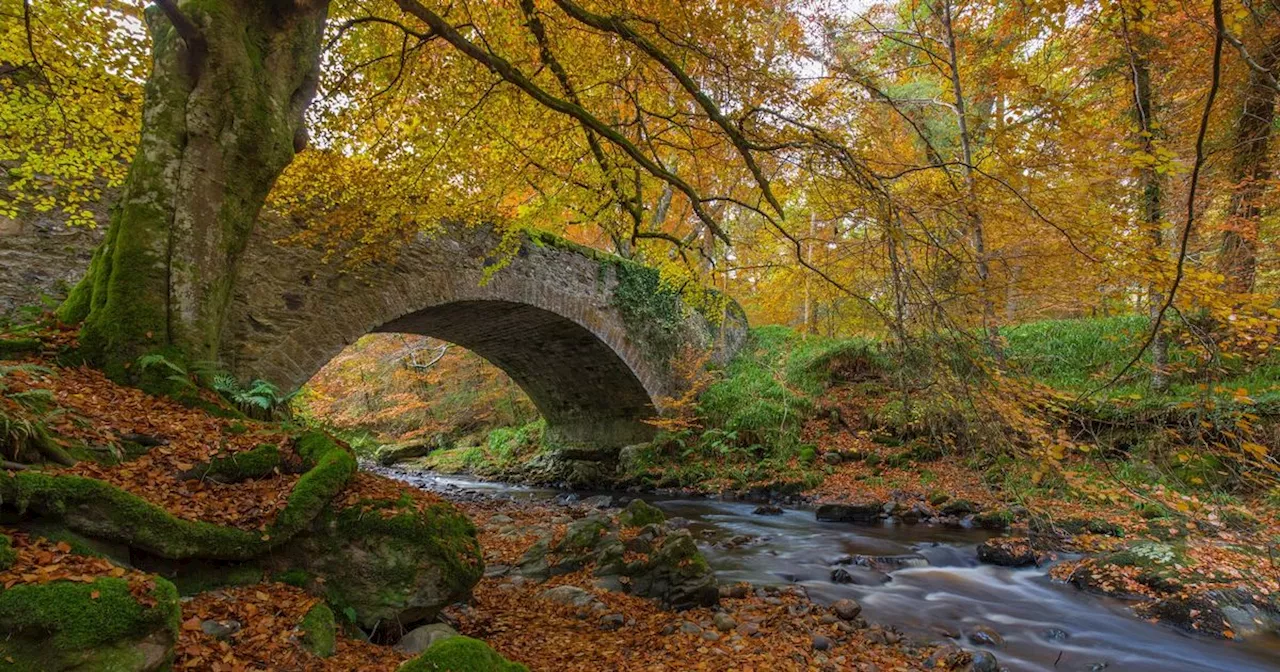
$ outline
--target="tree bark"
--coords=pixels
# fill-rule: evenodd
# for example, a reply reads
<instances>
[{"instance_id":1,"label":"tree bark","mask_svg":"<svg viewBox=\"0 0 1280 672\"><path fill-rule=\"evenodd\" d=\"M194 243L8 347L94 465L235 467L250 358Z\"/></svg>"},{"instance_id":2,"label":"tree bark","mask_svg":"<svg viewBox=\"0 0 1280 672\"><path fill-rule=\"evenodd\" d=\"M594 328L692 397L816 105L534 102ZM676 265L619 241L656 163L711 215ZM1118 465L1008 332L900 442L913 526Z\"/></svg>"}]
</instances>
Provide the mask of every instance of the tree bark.
<instances>
[{"instance_id":1,"label":"tree bark","mask_svg":"<svg viewBox=\"0 0 1280 672\"><path fill-rule=\"evenodd\" d=\"M76 286L58 313L65 321L82 323L81 344L85 356L115 377L137 379L130 366L140 355L157 352L189 361L216 361L240 257L267 195L278 175L305 144L304 112L314 95L328 0L168 0L149 7L146 16L152 40L153 65L146 86L140 143L102 245L96 250L87 276Z\"/></svg>"},{"instance_id":2,"label":"tree bark","mask_svg":"<svg viewBox=\"0 0 1280 672\"><path fill-rule=\"evenodd\" d=\"M949 61L950 81L955 102L953 109L957 120L963 163L963 172L966 190L964 204L966 218L969 224L969 236L974 258L981 304L982 325L991 352L999 362L1003 363L1004 359L999 333L999 326L993 299L990 294L990 270L983 218L977 207L973 148L974 140L969 126L967 109L959 71L958 53L953 25L952 5L950 0L942 0L941 18Z\"/></svg>"},{"instance_id":3,"label":"tree bark","mask_svg":"<svg viewBox=\"0 0 1280 672\"><path fill-rule=\"evenodd\" d=\"M1139 31L1129 31L1127 17L1125 24L1126 47L1130 61L1133 96L1133 113L1138 129L1138 142L1143 151L1150 159L1139 171L1138 179L1139 201L1139 223L1148 230L1151 258L1155 261L1159 261L1163 244L1164 197L1160 175L1155 162L1158 127L1154 123L1153 98L1147 42L1152 39ZM1151 387L1158 392L1168 387L1167 364L1168 336L1158 332L1151 343ZM1165 299L1157 279L1148 284L1148 311L1154 323ZM1138 9L1134 18L1138 23L1144 20L1143 9Z\"/></svg>"},{"instance_id":4,"label":"tree bark","mask_svg":"<svg viewBox=\"0 0 1280 672\"><path fill-rule=\"evenodd\" d=\"M1244 93L1239 120L1236 126L1230 172L1233 188L1226 226L1222 232L1217 267L1224 277L1224 288L1235 293L1252 292L1255 283L1257 263L1258 229L1262 214L1261 200L1271 176L1269 144L1276 116L1277 91L1261 72L1251 69ZM1267 38L1257 59L1260 66L1280 77L1280 30L1274 30Z\"/></svg>"}]
</instances>

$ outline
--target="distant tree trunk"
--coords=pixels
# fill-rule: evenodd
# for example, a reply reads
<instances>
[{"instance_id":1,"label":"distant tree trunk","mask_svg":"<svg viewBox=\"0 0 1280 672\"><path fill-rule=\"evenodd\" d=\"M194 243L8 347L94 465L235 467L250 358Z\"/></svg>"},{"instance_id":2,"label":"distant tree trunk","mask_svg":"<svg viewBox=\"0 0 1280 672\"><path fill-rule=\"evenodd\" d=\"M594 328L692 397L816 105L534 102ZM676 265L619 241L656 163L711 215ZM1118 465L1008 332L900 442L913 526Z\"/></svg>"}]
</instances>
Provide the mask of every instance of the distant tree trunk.
<instances>
[{"instance_id":1,"label":"distant tree trunk","mask_svg":"<svg viewBox=\"0 0 1280 672\"><path fill-rule=\"evenodd\" d=\"M314 95L328 0L164 0L147 8L147 23L152 39L153 67L147 80L140 142L103 243L95 252L88 275L76 286L58 313L65 321L82 323L82 352L113 376L133 378L128 367L140 354L159 352L193 361L216 359L240 257L273 182L307 141L302 115Z\"/></svg>"},{"instance_id":2,"label":"distant tree trunk","mask_svg":"<svg viewBox=\"0 0 1280 672\"><path fill-rule=\"evenodd\" d=\"M973 153L973 141L968 124L966 104L959 71L958 54L953 26L952 6L950 0L942 0L941 18L949 59L950 77L961 147L966 194L964 205L969 226L969 236L974 256L981 303L982 324L991 350L998 360L1003 361L1003 350L1000 344L998 322L993 299L990 293L990 271L983 220L976 201L976 182Z\"/></svg>"},{"instance_id":3,"label":"distant tree trunk","mask_svg":"<svg viewBox=\"0 0 1280 672\"><path fill-rule=\"evenodd\" d=\"M1274 128L1278 93L1263 73L1251 68L1244 92L1240 116L1235 129L1230 175L1234 187L1229 209L1227 227L1222 231L1217 267L1225 278L1224 287L1230 292L1249 292L1253 290L1256 276L1259 225L1262 215L1261 200L1271 176L1269 141ZM1273 73L1272 82L1280 77L1280 28L1267 38L1257 59L1259 65Z\"/></svg>"},{"instance_id":4,"label":"distant tree trunk","mask_svg":"<svg viewBox=\"0 0 1280 672\"><path fill-rule=\"evenodd\" d=\"M1138 144L1151 160L1144 163L1138 175L1139 207L1139 223L1148 230L1152 259L1159 259L1163 242L1164 198L1160 176L1155 164L1157 128L1153 118L1153 99L1147 43L1152 39L1140 31L1129 31L1127 16L1124 25L1126 46L1130 61L1133 95L1133 112L1138 130ZM1151 387L1157 391L1163 391L1168 386L1167 367L1168 336L1157 332L1150 348L1152 360ZM1164 297L1157 281L1148 282L1148 311L1153 322L1159 313ZM1136 21L1143 21L1143 9L1137 9Z\"/></svg>"}]
</instances>

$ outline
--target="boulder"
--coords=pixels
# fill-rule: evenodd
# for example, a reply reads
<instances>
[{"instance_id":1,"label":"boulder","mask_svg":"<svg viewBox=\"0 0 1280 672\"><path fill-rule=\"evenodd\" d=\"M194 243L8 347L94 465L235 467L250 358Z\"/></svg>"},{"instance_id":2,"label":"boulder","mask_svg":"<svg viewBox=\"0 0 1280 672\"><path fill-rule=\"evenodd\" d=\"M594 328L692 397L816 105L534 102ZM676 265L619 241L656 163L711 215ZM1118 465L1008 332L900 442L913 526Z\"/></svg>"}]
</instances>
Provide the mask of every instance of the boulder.
<instances>
[{"instance_id":1,"label":"boulder","mask_svg":"<svg viewBox=\"0 0 1280 672\"><path fill-rule=\"evenodd\" d=\"M462 636L440 639L417 657L401 665L396 672L528 672L528 668L521 664L509 661L500 655L482 641Z\"/></svg>"},{"instance_id":2,"label":"boulder","mask_svg":"<svg viewBox=\"0 0 1280 672\"><path fill-rule=\"evenodd\" d=\"M368 501L336 511L329 509L319 516L309 532L297 536L270 558L273 571L303 570L312 578L309 587L323 592L329 602L351 607L360 626L372 630L382 621L405 623L432 620L442 608L466 597L483 574L484 565L475 530L469 520L448 503L440 502L419 511L413 507L399 508L396 502Z\"/></svg>"},{"instance_id":3,"label":"boulder","mask_svg":"<svg viewBox=\"0 0 1280 672\"><path fill-rule=\"evenodd\" d=\"M980 562L1009 567L1021 567L1040 563L1040 554L1033 549L1028 539L1024 538L993 538L987 540L978 546L977 555Z\"/></svg>"},{"instance_id":4,"label":"boulder","mask_svg":"<svg viewBox=\"0 0 1280 672\"><path fill-rule=\"evenodd\" d=\"M657 508L640 499L635 499L630 502L618 516L619 524L625 527L642 527L652 524L660 524L665 522L665 515Z\"/></svg>"},{"instance_id":5,"label":"boulder","mask_svg":"<svg viewBox=\"0 0 1280 672\"><path fill-rule=\"evenodd\" d=\"M815 514L818 521L829 522L872 522L879 519L883 505L879 502L862 502L864 503L840 504L823 504L818 507Z\"/></svg>"},{"instance_id":6,"label":"boulder","mask_svg":"<svg viewBox=\"0 0 1280 672\"><path fill-rule=\"evenodd\" d=\"M460 636L458 632L448 625L443 623L434 623L418 627L403 636L400 641L396 644L395 649L407 654L416 655L421 653L440 641L448 638Z\"/></svg>"},{"instance_id":7,"label":"boulder","mask_svg":"<svg viewBox=\"0 0 1280 672\"><path fill-rule=\"evenodd\" d=\"M753 510L753 515L764 515L769 516L780 515L783 513L783 509L779 506L766 504L768 505L762 505Z\"/></svg>"},{"instance_id":8,"label":"boulder","mask_svg":"<svg viewBox=\"0 0 1280 672\"><path fill-rule=\"evenodd\" d=\"M998 648L1003 647L1004 643L1004 639L999 633L989 626L977 626L971 630L968 634L969 641L977 645Z\"/></svg>"},{"instance_id":9,"label":"boulder","mask_svg":"<svg viewBox=\"0 0 1280 672\"><path fill-rule=\"evenodd\" d=\"M664 607L679 610L696 607L708 607L716 604L720 596L715 576L703 555L699 552L691 535L687 530L678 530L669 533L662 538L656 551L646 560L638 560L626 564L623 573L631 579L627 584L632 594L659 599Z\"/></svg>"},{"instance_id":10,"label":"boulder","mask_svg":"<svg viewBox=\"0 0 1280 672\"><path fill-rule=\"evenodd\" d=\"M860 604L852 599L845 598L838 600L832 604L832 609L839 618L846 621L851 621L857 618L861 614L862 608Z\"/></svg>"},{"instance_id":11,"label":"boulder","mask_svg":"<svg viewBox=\"0 0 1280 672\"><path fill-rule=\"evenodd\" d=\"M379 447L373 458L382 466L390 466L398 462L425 456L438 449L446 447L443 436L434 436L395 444L389 444Z\"/></svg>"},{"instance_id":12,"label":"boulder","mask_svg":"<svg viewBox=\"0 0 1280 672\"><path fill-rule=\"evenodd\" d=\"M300 641L304 649L319 657L324 658L332 656L336 651L336 624L333 612L326 604L321 603L311 608L304 617L298 627L301 636Z\"/></svg>"},{"instance_id":13,"label":"boulder","mask_svg":"<svg viewBox=\"0 0 1280 672\"><path fill-rule=\"evenodd\" d=\"M548 589L540 594L538 598L558 604L579 607L589 606L598 601L594 594L581 588L570 585L563 585Z\"/></svg>"},{"instance_id":14,"label":"boulder","mask_svg":"<svg viewBox=\"0 0 1280 672\"><path fill-rule=\"evenodd\" d=\"M9 665L5 669L57 672L75 670L111 670L115 672L151 672L168 668L173 658L181 614L179 595L172 583L156 576L149 598L154 604L141 604L130 590L130 583L123 578L100 577L90 582L54 581L42 584L19 584L0 591L0 631L6 634L0 640L0 660Z\"/></svg>"}]
</instances>

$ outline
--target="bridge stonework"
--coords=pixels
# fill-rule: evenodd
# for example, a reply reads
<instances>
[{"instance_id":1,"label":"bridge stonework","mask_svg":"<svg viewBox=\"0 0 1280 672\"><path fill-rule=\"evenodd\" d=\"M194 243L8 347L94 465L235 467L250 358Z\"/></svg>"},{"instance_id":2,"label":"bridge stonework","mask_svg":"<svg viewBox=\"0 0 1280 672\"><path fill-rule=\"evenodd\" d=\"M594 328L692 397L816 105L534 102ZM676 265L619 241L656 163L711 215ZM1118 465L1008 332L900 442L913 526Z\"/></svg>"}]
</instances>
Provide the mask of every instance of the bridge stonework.
<instances>
[{"instance_id":1,"label":"bridge stonework","mask_svg":"<svg viewBox=\"0 0 1280 672\"><path fill-rule=\"evenodd\" d=\"M494 263L497 238L491 231L473 230L423 236L404 247L393 261L344 272L339 261L326 262L317 250L272 244L290 233L289 225L264 217L242 261L223 340L222 360L241 379L262 378L290 390L302 385L347 345L369 332L398 332L433 336L472 350L507 372L525 391L547 420L549 432L563 445L579 447L585 458L650 438L654 429L643 421L660 412L663 399L677 397L686 383L671 374L672 343L710 350L714 361L727 361L746 338L746 321L736 304L719 320L709 320L691 308L677 311L678 319L665 325L663 347L657 347L617 295L621 265L632 263L569 244L523 239L517 252L486 280L486 263Z\"/></svg>"}]
</instances>

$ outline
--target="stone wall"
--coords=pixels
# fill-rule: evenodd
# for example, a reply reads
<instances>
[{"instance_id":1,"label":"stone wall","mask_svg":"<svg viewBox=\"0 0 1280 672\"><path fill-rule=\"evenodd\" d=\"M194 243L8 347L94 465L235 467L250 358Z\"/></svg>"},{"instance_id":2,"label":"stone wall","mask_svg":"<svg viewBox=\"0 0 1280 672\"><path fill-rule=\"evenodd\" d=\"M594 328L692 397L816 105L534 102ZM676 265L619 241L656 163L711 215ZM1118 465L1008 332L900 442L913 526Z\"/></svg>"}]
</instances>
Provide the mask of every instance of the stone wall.
<instances>
[{"instance_id":1,"label":"stone wall","mask_svg":"<svg viewBox=\"0 0 1280 672\"><path fill-rule=\"evenodd\" d=\"M93 251L104 235L107 218L105 205L94 208L99 225L95 228L66 226L64 218L57 213L22 212L16 220L0 215L0 316L12 316L18 308L40 304L43 296L59 300L86 272Z\"/></svg>"}]
</instances>

